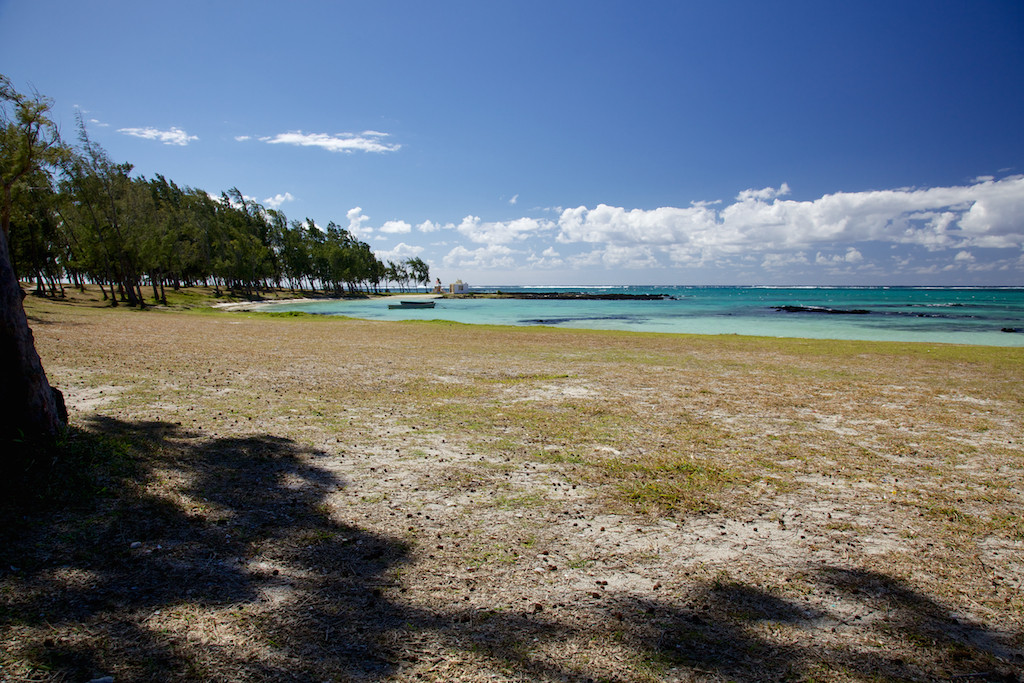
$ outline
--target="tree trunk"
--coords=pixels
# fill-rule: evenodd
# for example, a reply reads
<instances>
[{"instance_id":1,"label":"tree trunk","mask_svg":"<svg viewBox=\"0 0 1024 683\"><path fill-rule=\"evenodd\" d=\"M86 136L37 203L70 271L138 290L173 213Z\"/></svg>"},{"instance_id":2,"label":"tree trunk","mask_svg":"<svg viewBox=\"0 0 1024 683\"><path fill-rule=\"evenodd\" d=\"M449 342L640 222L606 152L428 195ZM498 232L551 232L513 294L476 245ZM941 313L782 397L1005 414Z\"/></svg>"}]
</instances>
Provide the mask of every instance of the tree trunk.
<instances>
[{"instance_id":1,"label":"tree trunk","mask_svg":"<svg viewBox=\"0 0 1024 683\"><path fill-rule=\"evenodd\" d=\"M59 393L51 389L34 344L34 340L23 306L23 293L10 262L7 235L0 229L0 388L0 440L55 436L67 421Z\"/></svg>"}]
</instances>

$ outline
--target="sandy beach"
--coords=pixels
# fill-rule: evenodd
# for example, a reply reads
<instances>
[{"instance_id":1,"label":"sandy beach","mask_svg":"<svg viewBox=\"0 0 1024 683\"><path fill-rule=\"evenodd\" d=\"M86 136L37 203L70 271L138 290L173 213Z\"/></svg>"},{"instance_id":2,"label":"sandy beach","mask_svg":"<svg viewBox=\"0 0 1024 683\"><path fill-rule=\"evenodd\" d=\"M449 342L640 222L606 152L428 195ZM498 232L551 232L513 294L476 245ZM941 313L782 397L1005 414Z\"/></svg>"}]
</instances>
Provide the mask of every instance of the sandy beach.
<instances>
[{"instance_id":1,"label":"sandy beach","mask_svg":"<svg viewBox=\"0 0 1024 683\"><path fill-rule=\"evenodd\" d=\"M0 580L0 677L4 680L235 680L555 681L884 680L1019 680L1024 661L1024 399L1024 349L643 334L275 316L243 311L135 311L30 299L25 301L47 374L64 393L79 438L105 438L142 463L129 478L82 509L43 513L7 530Z\"/></svg>"},{"instance_id":2,"label":"sandy beach","mask_svg":"<svg viewBox=\"0 0 1024 683\"><path fill-rule=\"evenodd\" d=\"M310 303L337 300L326 297L315 298L290 296L276 297L272 299L263 301L234 301L217 303L212 306L216 310L235 312L264 311L276 305ZM442 298L443 295L432 293L391 293L376 295L365 295L367 299L402 301L427 301Z\"/></svg>"}]
</instances>

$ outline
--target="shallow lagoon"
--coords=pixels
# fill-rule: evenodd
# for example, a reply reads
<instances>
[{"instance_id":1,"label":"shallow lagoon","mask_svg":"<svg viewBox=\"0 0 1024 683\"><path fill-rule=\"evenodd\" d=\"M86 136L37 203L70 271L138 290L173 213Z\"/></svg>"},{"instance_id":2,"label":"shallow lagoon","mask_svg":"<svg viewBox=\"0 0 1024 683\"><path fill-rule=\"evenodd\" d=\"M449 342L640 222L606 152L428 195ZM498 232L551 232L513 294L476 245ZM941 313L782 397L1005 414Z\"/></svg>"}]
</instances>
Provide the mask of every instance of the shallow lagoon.
<instances>
[{"instance_id":1,"label":"shallow lagoon","mask_svg":"<svg viewBox=\"0 0 1024 683\"><path fill-rule=\"evenodd\" d=\"M639 294L664 294L663 300L581 300L465 298L439 299L434 309L389 309L385 299L306 301L267 305L270 310L303 312L382 320L444 320L472 324L528 325L670 333L729 334L808 338L951 343L1024 347L1024 288L781 288L759 287L592 287L478 288L475 293L501 291L507 293L546 291ZM1008 328L1019 332L1003 332Z\"/></svg>"}]
</instances>

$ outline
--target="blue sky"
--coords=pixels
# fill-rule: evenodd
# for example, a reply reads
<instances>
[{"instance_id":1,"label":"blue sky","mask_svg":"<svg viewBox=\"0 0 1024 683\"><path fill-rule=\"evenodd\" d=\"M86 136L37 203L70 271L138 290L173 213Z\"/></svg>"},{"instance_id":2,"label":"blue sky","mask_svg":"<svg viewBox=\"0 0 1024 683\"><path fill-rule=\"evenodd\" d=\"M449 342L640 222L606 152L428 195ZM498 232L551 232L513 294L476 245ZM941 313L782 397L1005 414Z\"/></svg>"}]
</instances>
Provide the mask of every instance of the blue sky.
<instances>
[{"instance_id":1,"label":"blue sky","mask_svg":"<svg viewBox=\"0 0 1024 683\"><path fill-rule=\"evenodd\" d=\"M420 256L445 283L459 277L473 284L1024 284L1024 2L1008 1L815 1L468 2L185 2L0 0L0 68L22 92L33 88L53 99L62 131L72 138L76 110L113 159L215 194L233 187L294 219L349 226L385 260Z\"/></svg>"}]
</instances>

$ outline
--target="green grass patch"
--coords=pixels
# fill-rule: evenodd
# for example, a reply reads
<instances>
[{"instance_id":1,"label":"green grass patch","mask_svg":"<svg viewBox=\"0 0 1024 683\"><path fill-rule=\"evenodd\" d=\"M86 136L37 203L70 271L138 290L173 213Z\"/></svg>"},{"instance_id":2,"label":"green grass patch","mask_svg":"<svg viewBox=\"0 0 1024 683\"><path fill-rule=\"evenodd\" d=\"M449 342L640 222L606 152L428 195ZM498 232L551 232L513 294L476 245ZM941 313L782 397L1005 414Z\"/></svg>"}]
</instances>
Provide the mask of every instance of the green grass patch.
<instances>
[{"instance_id":1,"label":"green grass patch","mask_svg":"<svg viewBox=\"0 0 1024 683\"><path fill-rule=\"evenodd\" d=\"M489 379L488 381L503 384L515 384L527 382L550 381L558 379L567 379L575 376L563 373L521 373L512 376Z\"/></svg>"},{"instance_id":2,"label":"green grass patch","mask_svg":"<svg viewBox=\"0 0 1024 683\"><path fill-rule=\"evenodd\" d=\"M615 482L615 487L621 496L645 512L674 513L705 513L720 509L721 505L716 495L726 488L744 484L748 481L735 471L706 462L696 461L689 456L670 453L665 453L631 459L609 458L602 459L595 465L603 477Z\"/></svg>"}]
</instances>

